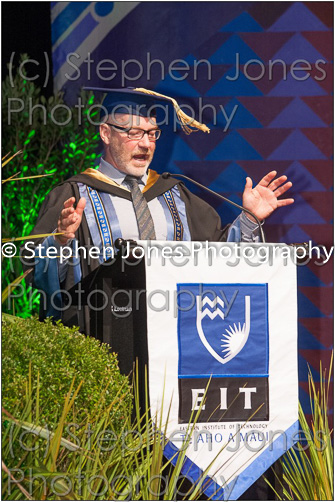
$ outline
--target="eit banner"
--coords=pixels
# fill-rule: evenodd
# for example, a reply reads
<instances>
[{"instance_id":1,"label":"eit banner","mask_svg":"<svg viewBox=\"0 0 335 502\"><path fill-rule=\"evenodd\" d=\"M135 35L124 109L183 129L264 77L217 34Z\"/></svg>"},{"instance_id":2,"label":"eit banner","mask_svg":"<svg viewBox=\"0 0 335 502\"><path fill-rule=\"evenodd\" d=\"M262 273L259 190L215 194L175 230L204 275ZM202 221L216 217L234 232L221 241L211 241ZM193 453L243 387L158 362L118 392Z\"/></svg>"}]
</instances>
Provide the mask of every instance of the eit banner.
<instances>
[{"instance_id":1,"label":"eit banner","mask_svg":"<svg viewBox=\"0 0 335 502\"><path fill-rule=\"evenodd\" d=\"M205 404L202 404L199 422L217 422L246 421L251 419L264 421L269 419L268 384L268 301L267 284L177 284L179 361L178 377L179 381L179 423L188 423L193 411L198 410L207 386ZM190 309L190 298L195 298L194 305Z\"/></svg>"},{"instance_id":2,"label":"eit banner","mask_svg":"<svg viewBox=\"0 0 335 502\"><path fill-rule=\"evenodd\" d=\"M281 257L280 248L269 263L245 260L242 243L239 251L232 247L228 259L220 250L224 246L228 249L230 244L210 243L218 252L209 261L205 250L198 252L196 260L192 260L192 243L182 243L189 260L166 260L162 255L164 246L173 244L159 242L159 251L146 264L150 404L152 416L162 415L167 443L164 454L174 463L190 431L190 423L196 422L187 447L182 473L195 482L205 473L204 492L207 497L218 500L236 500L281 456L298 441L297 309L296 286L296 267L292 260ZM238 252L232 261L231 252Z\"/></svg>"}]
</instances>

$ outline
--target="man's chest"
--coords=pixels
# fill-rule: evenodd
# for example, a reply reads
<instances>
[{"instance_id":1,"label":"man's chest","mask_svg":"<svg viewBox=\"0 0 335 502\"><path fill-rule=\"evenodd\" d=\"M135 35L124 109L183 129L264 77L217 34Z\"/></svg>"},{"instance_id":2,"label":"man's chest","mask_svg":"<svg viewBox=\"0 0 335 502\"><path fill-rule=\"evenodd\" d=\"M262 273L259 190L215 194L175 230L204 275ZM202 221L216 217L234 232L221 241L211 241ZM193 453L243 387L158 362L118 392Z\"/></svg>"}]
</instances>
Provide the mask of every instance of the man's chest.
<instances>
[{"instance_id":1,"label":"man's chest","mask_svg":"<svg viewBox=\"0 0 335 502\"><path fill-rule=\"evenodd\" d=\"M94 246L95 245L100 247L112 244L118 238L139 240L138 224L132 201L118 196L95 190L83 184L78 183L80 196L86 198L85 216ZM174 241L191 240L187 219L185 203L181 199L179 191L176 186L148 202L148 206L153 220L157 240L170 241Z\"/></svg>"}]
</instances>

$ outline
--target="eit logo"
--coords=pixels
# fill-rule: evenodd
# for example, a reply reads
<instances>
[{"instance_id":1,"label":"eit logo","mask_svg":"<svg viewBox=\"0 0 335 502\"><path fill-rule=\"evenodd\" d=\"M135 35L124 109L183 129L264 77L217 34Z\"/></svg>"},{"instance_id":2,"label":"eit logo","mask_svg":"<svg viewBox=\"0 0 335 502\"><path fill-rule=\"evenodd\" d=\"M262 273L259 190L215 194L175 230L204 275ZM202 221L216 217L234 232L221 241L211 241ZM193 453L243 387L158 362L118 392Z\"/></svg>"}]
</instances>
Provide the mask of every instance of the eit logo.
<instances>
[{"instance_id":1,"label":"eit logo","mask_svg":"<svg viewBox=\"0 0 335 502\"><path fill-rule=\"evenodd\" d=\"M266 420L268 415L268 303L267 284L178 284L178 291L179 382L180 402L180 417L182 422L188 420L191 412L199 402L202 392L197 399L196 391L202 391L211 379L206 395L206 408L209 413L207 419L211 421L225 421L250 419L250 410L255 413L254 420ZM207 415L203 410L201 419L205 420ZM212 406L207 404L212 400Z\"/></svg>"},{"instance_id":2,"label":"eit logo","mask_svg":"<svg viewBox=\"0 0 335 502\"><path fill-rule=\"evenodd\" d=\"M222 350L217 353L205 336L202 324L203 319L207 317L213 322L218 315L223 322L225 319L224 309L225 305L223 300L219 297L215 295L213 301L207 296L202 300L201 296L197 296L197 330L202 343L213 357L221 363L224 364L232 359L242 350L246 343L250 332L250 296L245 296L245 320L241 326L241 322L229 324L226 328L222 322L218 327L218 336L220 336ZM225 332L221 333L223 329Z\"/></svg>"}]
</instances>

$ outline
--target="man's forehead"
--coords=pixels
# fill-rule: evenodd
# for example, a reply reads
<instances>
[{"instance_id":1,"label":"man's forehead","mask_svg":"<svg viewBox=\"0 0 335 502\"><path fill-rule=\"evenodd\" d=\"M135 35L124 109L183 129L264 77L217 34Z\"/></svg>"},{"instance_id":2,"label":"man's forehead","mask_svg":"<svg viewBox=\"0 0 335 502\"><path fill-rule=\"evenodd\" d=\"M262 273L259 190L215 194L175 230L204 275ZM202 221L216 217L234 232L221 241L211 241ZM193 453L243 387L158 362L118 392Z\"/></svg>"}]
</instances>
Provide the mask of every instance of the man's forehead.
<instances>
[{"instance_id":1,"label":"man's forehead","mask_svg":"<svg viewBox=\"0 0 335 502\"><path fill-rule=\"evenodd\" d=\"M140 126L143 127L143 126L156 127L157 125L155 117L145 117L137 115L120 113L113 113L108 116L108 122L118 125L126 127Z\"/></svg>"}]
</instances>

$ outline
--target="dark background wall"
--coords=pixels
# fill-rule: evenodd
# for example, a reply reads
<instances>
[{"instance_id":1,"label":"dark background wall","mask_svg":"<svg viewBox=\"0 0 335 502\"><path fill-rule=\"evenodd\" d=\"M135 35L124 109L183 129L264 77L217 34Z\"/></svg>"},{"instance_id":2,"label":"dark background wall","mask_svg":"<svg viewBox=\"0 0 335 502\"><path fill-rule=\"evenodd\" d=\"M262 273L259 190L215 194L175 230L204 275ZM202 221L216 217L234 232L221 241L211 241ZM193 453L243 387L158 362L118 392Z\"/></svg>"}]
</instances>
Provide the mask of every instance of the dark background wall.
<instances>
[{"instance_id":1,"label":"dark background wall","mask_svg":"<svg viewBox=\"0 0 335 502\"><path fill-rule=\"evenodd\" d=\"M8 74L7 66L14 51L15 52L14 63L17 63L19 54L26 53L32 58L42 63L44 59L44 52L48 52L50 62L51 60L51 31L50 8L50 2L2 2L1 6L2 16L2 79ZM51 72L47 85L42 92L47 96L51 95L53 91L53 81ZM26 65L27 72L35 72L37 66L33 65ZM36 80L37 86L43 87L43 77L41 76Z\"/></svg>"}]
</instances>

